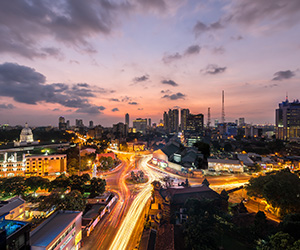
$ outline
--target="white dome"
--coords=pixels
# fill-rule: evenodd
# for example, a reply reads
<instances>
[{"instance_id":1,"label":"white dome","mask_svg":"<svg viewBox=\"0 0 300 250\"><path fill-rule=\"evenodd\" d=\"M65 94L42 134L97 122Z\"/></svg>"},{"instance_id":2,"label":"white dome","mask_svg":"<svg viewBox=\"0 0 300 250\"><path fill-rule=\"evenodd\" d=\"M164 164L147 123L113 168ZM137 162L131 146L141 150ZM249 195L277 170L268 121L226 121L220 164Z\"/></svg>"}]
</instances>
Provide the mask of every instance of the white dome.
<instances>
[{"instance_id":1,"label":"white dome","mask_svg":"<svg viewBox=\"0 0 300 250\"><path fill-rule=\"evenodd\" d=\"M20 136L20 141L23 142L33 142L33 134L31 129L29 128L27 122L25 125L25 128L22 129Z\"/></svg>"}]
</instances>

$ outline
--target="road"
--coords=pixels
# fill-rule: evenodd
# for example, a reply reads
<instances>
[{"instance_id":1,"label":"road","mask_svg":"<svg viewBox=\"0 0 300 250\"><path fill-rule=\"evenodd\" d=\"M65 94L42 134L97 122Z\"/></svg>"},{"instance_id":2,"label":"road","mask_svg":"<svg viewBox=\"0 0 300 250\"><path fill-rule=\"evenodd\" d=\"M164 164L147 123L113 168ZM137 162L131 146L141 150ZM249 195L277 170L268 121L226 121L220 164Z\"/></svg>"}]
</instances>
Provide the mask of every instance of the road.
<instances>
[{"instance_id":1,"label":"road","mask_svg":"<svg viewBox=\"0 0 300 250\"><path fill-rule=\"evenodd\" d=\"M107 184L106 189L113 192L117 194L119 198L116 203L111 212L103 217L99 223L92 232L89 237L83 240L83 249L100 249L107 250L113 240L115 234L117 233L118 229L134 198L131 194L131 192L128 188L125 182L126 174L131 171L134 167L134 158L125 156L127 157L120 157L122 160L121 166L116 169L116 170L103 174L102 178L105 179Z\"/></svg>"},{"instance_id":2,"label":"road","mask_svg":"<svg viewBox=\"0 0 300 250\"><path fill-rule=\"evenodd\" d=\"M145 154L138 156L139 160L137 162L135 153L125 153L119 156L122 160L122 165L116 170L103 175L107 182L107 189L117 193L119 197L119 199L110 214L106 215L99 223L88 239L84 240L84 244L83 249L108 249L112 250L133 249L137 247L143 230L143 224L146 204L151 196L152 187L151 183L155 180L158 180L167 175L177 179L179 182L184 181L183 177L175 174L167 173L147 163L151 158L151 154ZM215 190L230 189L246 184L251 177L250 175L240 175L206 177L210 183L210 187ZM137 188L133 189L134 185L128 188L125 182L127 175L136 167L143 171L148 177L148 182L143 184L139 184ZM192 186L201 184L204 178L197 179L190 177L189 181Z\"/></svg>"}]
</instances>

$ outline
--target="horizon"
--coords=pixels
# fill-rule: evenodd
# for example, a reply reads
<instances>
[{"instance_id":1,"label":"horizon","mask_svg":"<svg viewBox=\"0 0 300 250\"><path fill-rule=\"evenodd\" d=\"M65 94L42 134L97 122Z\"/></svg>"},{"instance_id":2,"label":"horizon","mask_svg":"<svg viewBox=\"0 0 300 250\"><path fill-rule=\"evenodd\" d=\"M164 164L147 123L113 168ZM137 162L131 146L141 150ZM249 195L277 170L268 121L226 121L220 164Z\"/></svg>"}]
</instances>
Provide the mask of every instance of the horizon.
<instances>
[{"instance_id":1,"label":"horizon","mask_svg":"<svg viewBox=\"0 0 300 250\"><path fill-rule=\"evenodd\" d=\"M0 55L0 124L20 125L28 122L29 126L57 126L59 117L64 116L73 126L75 119L82 119L86 125L90 120L105 127L125 120L125 114L129 112L131 125L133 118L151 118L152 122L158 123L164 112L174 108L189 108L192 114L202 113L206 124L208 107L210 107L212 125L215 119L221 121L222 105L222 90L225 90L225 121L232 122L241 117L245 118L246 123L261 124L275 124L275 111L288 93L290 100L299 99L300 87L299 67L300 45L299 39L300 21L298 17L300 10L299 0L292 0L287 3L283 0L269 1L234 0L222 1L217 0L201 2L189 0L128 1L122 0L106 2L93 0L88 3L63 0L59 2L47 1L36 4L29 1L0 1Z\"/></svg>"}]
</instances>

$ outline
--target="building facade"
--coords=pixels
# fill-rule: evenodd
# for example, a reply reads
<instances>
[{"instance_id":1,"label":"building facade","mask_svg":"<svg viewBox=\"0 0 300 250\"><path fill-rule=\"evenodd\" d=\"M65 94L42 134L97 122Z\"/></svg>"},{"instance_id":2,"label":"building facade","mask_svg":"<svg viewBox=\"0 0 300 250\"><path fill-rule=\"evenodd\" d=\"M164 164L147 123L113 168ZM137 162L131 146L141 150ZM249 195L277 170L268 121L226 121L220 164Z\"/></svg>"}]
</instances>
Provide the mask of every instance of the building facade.
<instances>
[{"instance_id":1,"label":"building facade","mask_svg":"<svg viewBox=\"0 0 300 250\"><path fill-rule=\"evenodd\" d=\"M30 244L32 250L54 250L58 249L62 250L73 249L79 249L81 245L82 235L82 228L81 230L82 222L82 212L76 211L58 211L52 215L41 224L32 231L30 233Z\"/></svg>"},{"instance_id":2,"label":"building facade","mask_svg":"<svg viewBox=\"0 0 300 250\"><path fill-rule=\"evenodd\" d=\"M279 108L277 109L276 110L276 138L282 140L291 140L300 141L300 103L298 100L291 102L287 100L279 104Z\"/></svg>"},{"instance_id":3,"label":"building facade","mask_svg":"<svg viewBox=\"0 0 300 250\"><path fill-rule=\"evenodd\" d=\"M187 121L190 113L189 109L182 109L181 112L181 130L186 131L187 129Z\"/></svg>"},{"instance_id":4,"label":"building facade","mask_svg":"<svg viewBox=\"0 0 300 250\"><path fill-rule=\"evenodd\" d=\"M169 132L171 133L180 131L179 130L179 113L178 109L172 109L174 110L169 109L168 113L169 123Z\"/></svg>"},{"instance_id":5,"label":"building facade","mask_svg":"<svg viewBox=\"0 0 300 250\"><path fill-rule=\"evenodd\" d=\"M147 119L138 118L135 120L133 120L133 128L135 128L137 132L146 133L147 125Z\"/></svg>"},{"instance_id":6,"label":"building facade","mask_svg":"<svg viewBox=\"0 0 300 250\"><path fill-rule=\"evenodd\" d=\"M203 114L199 114L195 115L191 114L188 116L187 123L187 130L192 132L201 133L203 132L204 124L204 118Z\"/></svg>"},{"instance_id":7,"label":"building facade","mask_svg":"<svg viewBox=\"0 0 300 250\"><path fill-rule=\"evenodd\" d=\"M67 161L67 156L65 155L33 155L29 156L26 156L26 166L25 175L28 176L52 176L59 175L65 173L66 173Z\"/></svg>"},{"instance_id":8,"label":"building facade","mask_svg":"<svg viewBox=\"0 0 300 250\"><path fill-rule=\"evenodd\" d=\"M129 118L129 114L127 112L125 115L125 125L126 123L129 128L129 122L130 122Z\"/></svg>"}]
</instances>

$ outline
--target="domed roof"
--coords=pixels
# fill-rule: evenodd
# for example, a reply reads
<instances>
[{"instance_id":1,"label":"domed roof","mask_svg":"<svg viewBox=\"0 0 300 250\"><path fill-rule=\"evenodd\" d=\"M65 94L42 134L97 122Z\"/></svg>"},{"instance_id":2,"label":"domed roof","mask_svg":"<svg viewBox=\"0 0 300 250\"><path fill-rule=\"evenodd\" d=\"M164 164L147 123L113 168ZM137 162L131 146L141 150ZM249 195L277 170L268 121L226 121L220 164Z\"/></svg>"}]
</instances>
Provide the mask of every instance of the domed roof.
<instances>
[{"instance_id":1,"label":"domed roof","mask_svg":"<svg viewBox=\"0 0 300 250\"><path fill-rule=\"evenodd\" d=\"M33 134L31 129L29 128L27 122L25 125L25 128L22 129L20 136L20 142L33 142Z\"/></svg>"},{"instance_id":2,"label":"domed roof","mask_svg":"<svg viewBox=\"0 0 300 250\"><path fill-rule=\"evenodd\" d=\"M27 122L25 125L25 128L22 129L21 134L22 135L33 135L32 130L29 128Z\"/></svg>"}]
</instances>

